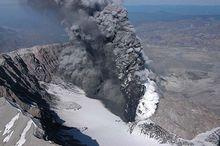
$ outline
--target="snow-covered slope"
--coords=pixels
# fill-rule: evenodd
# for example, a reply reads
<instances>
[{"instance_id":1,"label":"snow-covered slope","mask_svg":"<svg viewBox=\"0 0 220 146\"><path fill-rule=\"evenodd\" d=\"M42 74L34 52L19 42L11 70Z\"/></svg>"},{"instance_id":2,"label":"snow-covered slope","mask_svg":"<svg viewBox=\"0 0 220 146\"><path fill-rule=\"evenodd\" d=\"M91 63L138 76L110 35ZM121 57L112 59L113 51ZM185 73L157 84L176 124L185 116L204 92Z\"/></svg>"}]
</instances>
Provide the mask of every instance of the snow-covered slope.
<instances>
[{"instance_id":1,"label":"snow-covered slope","mask_svg":"<svg viewBox=\"0 0 220 146\"><path fill-rule=\"evenodd\" d=\"M65 125L69 127L76 127L81 130L81 132L89 136L90 136L98 142L100 146L156 146L163 145L158 143L155 139L151 139L139 133L138 130L130 133L129 125L124 122L118 117L113 114L109 111L104 106L100 101L86 97L85 93L83 91L76 87L73 89L66 89L64 86L52 84L48 84L48 92L57 96L59 100L57 102L57 108L55 109L60 117L65 121Z\"/></svg>"},{"instance_id":2,"label":"snow-covered slope","mask_svg":"<svg viewBox=\"0 0 220 146\"><path fill-rule=\"evenodd\" d=\"M10 105L3 97L0 97L0 146L58 146L55 144L53 144L47 141L42 140L37 138L33 135L35 127L31 119L28 117L22 114L20 110L18 110Z\"/></svg>"}]
</instances>

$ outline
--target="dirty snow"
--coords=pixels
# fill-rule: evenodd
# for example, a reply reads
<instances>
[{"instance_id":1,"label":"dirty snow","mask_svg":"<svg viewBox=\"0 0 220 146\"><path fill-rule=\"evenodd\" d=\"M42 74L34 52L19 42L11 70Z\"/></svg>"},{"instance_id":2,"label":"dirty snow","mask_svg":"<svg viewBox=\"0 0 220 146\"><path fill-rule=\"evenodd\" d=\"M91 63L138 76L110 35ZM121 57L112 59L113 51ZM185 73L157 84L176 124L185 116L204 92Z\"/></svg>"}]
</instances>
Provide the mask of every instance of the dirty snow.
<instances>
[{"instance_id":1,"label":"dirty snow","mask_svg":"<svg viewBox=\"0 0 220 146\"><path fill-rule=\"evenodd\" d=\"M9 141L14 132L15 131L11 131L11 133L4 138L3 142L5 143Z\"/></svg>"},{"instance_id":2,"label":"dirty snow","mask_svg":"<svg viewBox=\"0 0 220 146\"><path fill-rule=\"evenodd\" d=\"M16 116L15 115L7 125L6 123L5 129L3 135L4 137L5 134L9 134L11 131L11 129L16 121L19 119L20 114L19 112Z\"/></svg>"},{"instance_id":3,"label":"dirty snow","mask_svg":"<svg viewBox=\"0 0 220 146\"><path fill-rule=\"evenodd\" d=\"M33 122L31 121L33 120L29 120L26 126L23 131L19 140L16 144L16 146L21 146L26 142L26 138L25 140L26 137L26 134L29 130L31 127Z\"/></svg>"}]
</instances>

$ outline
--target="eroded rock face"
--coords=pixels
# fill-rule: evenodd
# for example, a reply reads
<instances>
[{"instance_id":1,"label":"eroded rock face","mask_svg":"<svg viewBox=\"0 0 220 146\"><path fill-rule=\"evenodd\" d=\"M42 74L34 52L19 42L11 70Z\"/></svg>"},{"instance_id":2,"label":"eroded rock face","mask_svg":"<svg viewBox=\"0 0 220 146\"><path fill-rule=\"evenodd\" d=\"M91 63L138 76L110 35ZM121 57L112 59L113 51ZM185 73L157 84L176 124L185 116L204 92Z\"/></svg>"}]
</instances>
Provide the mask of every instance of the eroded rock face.
<instances>
[{"instance_id":1,"label":"eroded rock face","mask_svg":"<svg viewBox=\"0 0 220 146\"><path fill-rule=\"evenodd\" d=\"M133 27L129 24L127 16L127 12L126 10L116 6L107 6L103 11L99 13L95 16L95 20L97 21L99 29L100 29L102 34L104 35L107 40L111 40L111 46L112 50L111 51L104 50L103 52L111 57L113 63L114 68L108 68L114 70L115 75L120 82L120 88L124 96L126 101L125 108L125 112L124 114L127 121L134 121L136 116L136 110L139 103L140 97L144 95L145 87L141 84L143 83L142 78L135 72L139 72L145 69L145 61L142 52L142 48L140 42L133 31ZM108 49L111 47L107 48ZM109 52L107 53L104 52Z\"/></svg>"},{"instance_id":2,"label":"eroded rock face","mask_svg":"<svg viewBox=\"0 0 220 146\"><path fill-rule=\"evenodd\" d=\"M127 11L118 6L110 5L102 10L89 17L89 22L91 20L96 33L85 31L84 26L80 26L76 24L73 25L67 30L73 39L75 46L61 51L59 70L61 77L63 74L65 79L83 88L90 97L96 97L102 100L109 109L127 121L134 121L136 116L138 105L142 96L143 96L147 88L142 84L157 80L157 78L150 70L146 71L148 59L145 59L142 52L142 47L139 40L136 36L133 28L130 24L127 17ZM176 98L174 102L168 97L160 99L164 102L160 104L155 116L151 118L155 123L151 125L140 126L146 134L158 139L162 142L177 142L177 138L179 136L184 138L191 139L196 135L218 126L218 118L208 113L203 109L192 105L187 101L183 101ZM191 112L191 109L197 111L203 114L196 114L195 112ZM195 117L202 120L196 123ZM193 120L187 121L188 117ZM146 78L151 79L146 82ZM181 109L184 108L185 112ZM196 129L191 127L197 127ZM179 135L176 137L175 134ZM187 127L186 129L182 127Z\"/></svg>"},{"instance_id":3,"label":"eroded rock face","mask_svg":"<svg viewBox=\"0 0 220 146\"><path fill-rule=\"evenodd\" d=\"M58 58L60 51L69 46L72 46L71 42L66 44L56 44L40 46L35 46L31 48L27 48L21 49L8 53L12 58L16 57L19 53L19 55L27 65L27 67L29 71L31 74L36 76L36 77L39 81L50 82L52 79L53 73L55 73L58 65L59 64L59 60Z\"/></svg>"},{"instance_id":4,"label":"eroded rock face","mask_svg":"<svg viewBox=\"0 0 220 146\"><path fill-rule=\"evenodd\" d=\"M51 100L49 94L42 88L40 86L36 77L30 74L26 64L25 63L20 56L16 56L12 59L9 55L3 54L2 56L1 54L0 76L0 80L1 96L5 97L9 102L20 109L26 114L35 119L37 124L40 128L44 129L42 123L46 124L46 121L43 120L43 117L46 116L48 121L52 121L55 120L52 115L52 111L50 114L50 108L49 103L45 102Z\"/></svg>"},{"instance_id":5,"label":"eroded rock face","mask_svg":"<svg viewBox=\"0 0 220 146\"><path fill-rule=\"evenodd\" d=\"M0 54L0 96L6 98L12 105L21 110L23 114L31 118L37 126L35 134L38 138L42 138L46 140L50 140L58 144L63 145L73 145L80 146L82 145L79 141L75 140L72 134L69 134L72 132L80 134L88 139L90 137L85 136L78 130L74 128L62 126L63 122L51 108L55 104L54 101L55 99L40 85L38 79L42 79L42 81L50 81L52 77L52 72L57 64L57 59L53 58L56 48L62 49L65 45L52 45L50 46L35 47L28 49L22 49L16 52L12 52L8 54ZM45 70L42 69L41 72L38 72L38 66L45 67ZM39 74L40 73L36 78L35 74ZM29 69L34 69L30 72Z\"/></svg>"},{"instance_id":6,"label":"eroded rock face","mask_svg":"<svg viewBox=\"0 0 220 146\"><path fill-rule=\"evenodd\" d=\"M59 72L64 73L64 77L83 88L90 97L98 97L112 109L116 108L120 110L116 113L126 121L135 121L137 114L135 113L139 112L139 118L149 118L144 115L152 115L147 114L148 108L144 105L137 111L138 104L140 103L141 98L146 92L147 88L144 84L148 84L152 80L148 78L150 71L147 67L147 63L148 59L143 55L141 44L134 31L134 29L128 21L127 11L119 6L109 4L101 12L97 11L94 15L89 17L89 24L93 26L73 24L68 30L69 33L74 42L78 42L78 49L70 48L67 50L62 50L60 55L61 63L59 66L60 70ZM111 89L112 97L106 96L106 88ZM113 98L117 95L117 100ZM156 109L156 104L152 103L155 105L154 110Z\"/></svg>"}]
</instances>

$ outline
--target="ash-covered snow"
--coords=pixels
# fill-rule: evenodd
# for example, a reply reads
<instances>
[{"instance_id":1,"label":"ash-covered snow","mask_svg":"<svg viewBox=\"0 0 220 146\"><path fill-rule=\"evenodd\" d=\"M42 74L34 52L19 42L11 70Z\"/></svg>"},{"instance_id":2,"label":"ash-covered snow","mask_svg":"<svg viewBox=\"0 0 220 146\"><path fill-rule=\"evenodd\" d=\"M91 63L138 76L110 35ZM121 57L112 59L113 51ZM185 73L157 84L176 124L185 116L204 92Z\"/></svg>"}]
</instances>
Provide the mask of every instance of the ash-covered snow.
<instances>
[{"instance_id":1,"label":"ash-covered snow","mask_svg":"<svg viewBox=\"0 0 220 146\"><path fill-rule=\"evenodd\" d=\"M14 132L15 131L11 131L11 133L4 138L3 143L7 143L10 139Z\"/></svg>"},{"instance_id":2,"label":"ash-covered snow","mask_svg":"<svg viewBox=\"0 0 220 146\"><path fill-rule=\"evenodd\" d=\"M17 120L19 119L20 113L20 112L16 114L5 126L5 128L2 136L6 136L5 135L7 136L3 139L3 143L5 143L9 142L9 141L12 136L14 132L14 131L10 129L14 126L14 125Z\"/></svg>"},{"instance_id":3,"label":"ash-covered snow","mask_svg":"<svg viewBox=\"0 0 220 146\"><path fill-rule=\"evenodd\" d=\"M87 135L91 137L96 140L100 146L124 146L122 145L131 146L156 146L163 145L158 143L155 139L152 139L138 132L131 133L129 126L131 124L127 124L124 122L117 116L108 111L100 101L86 97L85 93L81 90L76 87L74 90L64 89L62 85L48 84L48 92L57 96L59 100L57 102L59 108L55 109L59 116L65 121L64 125L66 126L78 128L82 133ZM77 103L74 105L79 105L82 107L78 110L76 110L69 108L60 109L60 107L65 107L64 104L66 103Z\"/></svg>"},{"instance_id":4,"label":"ash-covered snow","mask_svg":"<svg viewBox=\"0 0 220 146\"><path fill-rule=\"evenodd\" d=\"M25 136L26 138L26 133L28 132L31 127L33 122L31 121L33 120L29 120L26 126L23 131L19 140L16 144L16 146L22 146L26 141Z\"/></svg>"},{"instance_id":5,"label":"ash-covered snow","mask_svg":"<svg viewBox=\"0 0 220 146\"><path fill-rule=\"evenodd\" d=\"M19 119L20 113L18 113L18 114L14 116L8 124L6 124L5 129L3 133L3 137L5 134L9 134L11 131L11 129L16 121Z\"/></svg>"}]
</instances>

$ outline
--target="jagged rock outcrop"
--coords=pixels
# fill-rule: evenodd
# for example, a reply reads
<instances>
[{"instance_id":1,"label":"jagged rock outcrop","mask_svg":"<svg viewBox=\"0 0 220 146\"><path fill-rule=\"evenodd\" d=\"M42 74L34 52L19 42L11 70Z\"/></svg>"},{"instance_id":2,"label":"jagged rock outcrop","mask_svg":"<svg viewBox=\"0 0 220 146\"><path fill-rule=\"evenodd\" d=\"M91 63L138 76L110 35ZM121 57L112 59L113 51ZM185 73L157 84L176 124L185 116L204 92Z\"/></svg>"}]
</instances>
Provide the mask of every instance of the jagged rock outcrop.
<instances>
[{"instance_id":1,"label":"jagged rock outcrop","mask_svg":"<svg viewBox=\"0 0 220 146\"><path fill-rule=\"evenodd\" d=\"M48 68L47 72L40 72L42 76L38 76L38 78L43 80L52 78L52 72L56 64L54 58L52 57L56 47L60 49L67 45L52 45L50 46L36 47L28 49L23 49L16 52L12 52L8 54L0 54L0 96L5 97L10 104L21 110L23 114L31 118L37 126L35 134L38 138L42 138L46 140L49 140L61 145L68 146L72 145L81 146L82 144L72 136L71 132L78 134L85 138L90 140L90 137L83 135L80 131L76 129L71 127L67 127L63 126L63 122L52 109L51 106L55 106L55 99L39 84L39 80L37 78L34 74L38 74L38 69L35 70L33 67L34 66L33 61L38 63L35 67L39 65L43 67L51 67L50 69ZM43 58L47 56L52 58ZM39 59L42 59L41 62L39 63ZM29 68L34 70L30 71L29 72ZM47 51L49 48L49 54ZM50 78L44 78L48 76ZM49 81L48 79L44 81ZM42 54L40 53L45 52Z\"/></svg>"},{"instance_id":2,"label":"jagged rock outcrop","mask_svg":"<svg viewBox=\"0 0 220 146\"><path fill-rule=\"evenodd\" d=\"M59 55L60 51L69 46L73 46L72 45L71 43L67 43L65 44L56 44L40 46L35 46L31 48L27 48L21 49L8 53L12 58L16 57L19 53L19 55L27 65L27 67L29 71L33 76L34 74L39 81L50 82L52 79L53 73L55 73L58 65L59 63Z\"/></svg>"},{"instance_id":3,"label":"jagged rock outcrop","mask_svg":"<svg viewBox=\"0 0 220 146\"><path fill-rule=\"evenodd\" d=\"M108 6L101 12L96 14L95 19L97 23L102 35L108 40L107 48L103 50L107 57L108 58L113 60L111 61L106 60L106 63L113 62L113 67L109 68L109 72L115 75L120 82L120 88L124 96L126 101L125 108L125 117L127 121L135 121L137 107L139 103L140 98L144 95L146 89L143 83L146 82L146 79L143 79L138 73L146 69L145 65L146 65L142 52L142 48L139 40L136 36L133 30L133 27L129 24L126 10L116 6Z\"/></svg>"},{"instance_id":4,"label":"jagged rock outcrop","mask_svg":"<svg viewBox=\"0 0 220 146\"><path fill-rule=\"evenodd\" d=\"M0 77L0 85L1 93L0 91L1 96L5 97L10 103L20 109L26 114L30 116L34 119L35 119L38 126L42 129L46 128L46 125L41 124L45 124L50 121L53 123L57 120L53 116L53 112L50 111L50 107L47 101L51 100L51 98L49 94L42 88L40 86L36 77L30 74L26 64L20 56L16 56L13 60L9 55L3 54L2 56L1 54ZM46 120L48 121L43 121Z\"/></svg>"},{"instance_id":5,"label":"jagged rock outcrop","mask_svg":"<svg viewBox=\"0 0 220 146\"><path fill-rule=\"evenodd\" d=\"M69 33L74 40L73 41L78 43L82 51L70 50L61 50L61 62L59 66L61 74L63 73L66 79L83 88L90 97L95 97L98 95L103 102L113 110L115 108L120 110L120 112L115 112L120 116L127 121L134 121L136 117L143 118L147 118L155 112L159 97L156 93L156 84L148 77L152 72L147 67L147 61L142 51L142 47L139 40L135 34L133 27L129 23L127 15L127 11L119 6L109 4L101 12L97 11L94 15L89 17L89 25L93 25L91 26L74 24L69 29ZM148 104L144 104L145 100L143 97L149 88L145 84L149 84L152 83L152 92L155 93L152 97L152 102ZM105 93L110 89L113 96L117 95L117 100ZM140 106L139 106L140 100L142 101ZM88 31L92 29L94 31ZM137 107L140 107L138 111ZM63 71L64 68L67 69Z\"/></svg>"}]
</instances>

